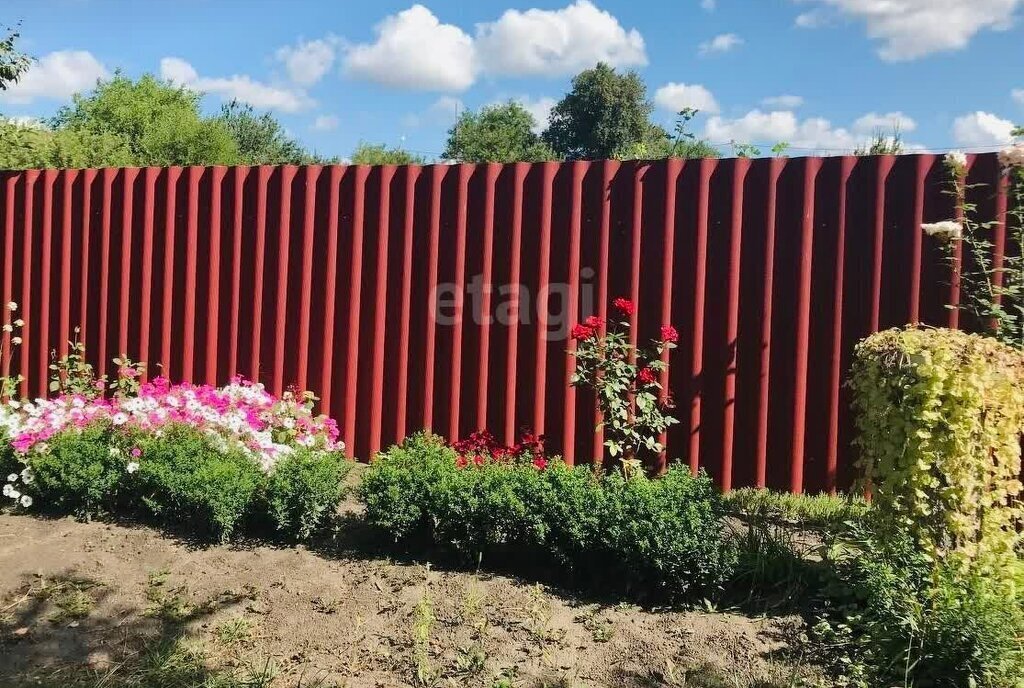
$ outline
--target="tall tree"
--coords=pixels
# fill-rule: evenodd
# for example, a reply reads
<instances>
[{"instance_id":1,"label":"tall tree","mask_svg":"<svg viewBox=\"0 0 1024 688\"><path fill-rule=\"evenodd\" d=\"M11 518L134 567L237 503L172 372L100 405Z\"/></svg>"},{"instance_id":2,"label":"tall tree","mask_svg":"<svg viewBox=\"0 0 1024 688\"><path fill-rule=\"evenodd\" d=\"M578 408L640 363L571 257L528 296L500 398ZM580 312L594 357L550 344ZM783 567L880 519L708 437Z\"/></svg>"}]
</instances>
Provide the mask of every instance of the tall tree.
<instances>
[{"instance_id":1,"label":"tall tree","mask_svg":"<svg viewBox=\"0 0 1024 688\"><path fill-rule=\"evenodd\" d=\"M33 62L31 58L17 50L16 43L21 34L17 30L8 28L5 35L0 41L0 90L6 90L10 85L18 82L20 78Z\"/></svg>"},{"instance_id":2,"label":"tall tree","mask_svg":"<svg viewBox=\"0 0 1024 688\"><path fill-rule=\"evenodd\" d=\"M83 139L101 137L109 141L120 140L127 149L132 164L161 166L184 165L234 164L239 161L239 150L228 127L220 118L202 118L199 106L201 94L160 80L148 74L135 81L117 72L110 80L98 82L96 88L88 94L76 94L71 105L61 108L50 121L52 129L71 132Z\"/></svg>"},{"instance_id":3,"label":"tall tree","mask_svg":"<svg viewBox=\"0 0 1024 688\"><path fill-rule=\"evenodd\" d=\"M465 111L450 130L445 150L442 157L463 162L512 162L523 161L532 162L556 159L556 154L535 131L537 123L532 114L517 102L510 101L504 104L485 106L479 112Z\"/></svg>"},{"instance_id":4,"label":"tall tree","mask_svg":"<svg viewBox=\"0 0 1024 688\"><path fill-rule=\"evenodd\" d=\"M390 147L385 144L373 144L361 141L351 155L351 163L356 164L374 165L391 164L397 165L410 164L424 164L425 160L422 156L415 154L398 147Z\"/></svg>"},{"instance_id":5,"label":"tall tree","mask_svg":"<svg viewBox=\"0 0 1024 688\"><path fill-rule=\"evenodd\" d=\"M549 128L543 133L543 138L557 154L570 159L595 159L610 158L626 154L649 135L649 117L653 109L646 95L646 86L637 73L632 71L620 74L607 64L599 63L592 69L585 70L574 77L571 89L551 111Z\"/></svg>"},{"instance_id":6,"label":"tall tree","mask_svg":"<svg viewBox=\"0 0 1024 688\"><path fill-rule=\"evenodd\" d=\"M317 157L305 149L298 141L287 135L282 125L268 111L258 115L251 105L242 104L235 100L222 106L219 119L226 126L238 149L240 164L307 164L320 161Z\"/></svg>"}]
</instances>

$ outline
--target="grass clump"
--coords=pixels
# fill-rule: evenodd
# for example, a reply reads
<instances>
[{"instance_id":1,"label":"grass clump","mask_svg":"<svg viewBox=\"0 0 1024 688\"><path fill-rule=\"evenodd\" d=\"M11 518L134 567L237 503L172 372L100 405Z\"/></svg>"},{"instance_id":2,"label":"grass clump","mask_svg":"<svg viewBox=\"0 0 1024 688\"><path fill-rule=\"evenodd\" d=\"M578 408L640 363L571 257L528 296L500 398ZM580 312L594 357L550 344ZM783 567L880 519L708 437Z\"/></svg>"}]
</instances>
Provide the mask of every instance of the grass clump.
<instances>
[{"instance_id":1,"label":"grass clump","mask_svg":"<svg viewBox=\"0 0 1024 688\"><path fill-rule=\"evenodd\" d=\"M854 522L860 522L868 515L869 503L861 497L853 495L832 495L824 493L815 495L795 494L755 488L740 488L724 494L724 500L729 512L742 518L772 520L805 527L832 527Z\"/></svg>"}]
</instances>

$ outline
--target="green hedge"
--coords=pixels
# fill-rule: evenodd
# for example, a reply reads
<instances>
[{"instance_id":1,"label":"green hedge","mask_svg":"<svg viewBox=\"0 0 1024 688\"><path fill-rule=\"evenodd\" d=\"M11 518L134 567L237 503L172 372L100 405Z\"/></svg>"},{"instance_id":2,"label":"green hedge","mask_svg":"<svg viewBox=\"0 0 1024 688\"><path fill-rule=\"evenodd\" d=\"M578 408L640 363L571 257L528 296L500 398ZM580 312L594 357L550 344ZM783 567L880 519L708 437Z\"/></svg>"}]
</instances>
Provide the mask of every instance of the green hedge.
<instances>
[{"instance_id":1,"label":"green hedge","mask_svg":"<svg viewBox=\"0 0 1024 688\"><path fill-rule=\"evenodd\" d=\"M86 519L106 513L141 516L184 529L196 536L224 542L242 529L258 533L262 524L268 524L276 534L291 539L307 539L334 515L343 494L343 480L351 465L342 454L298 448L284 457L266 474L253 459L237 450L229 450L206 433L184 425L170 426L160 433L127 433L103 423L60 433L49 439L47 452L32 452L27 459L31 483L18 482L22 492L33 499L33 507L54 513L70 513ZM13 474L27 467L8 458L5 464Z\"/></svg>"},{"instance_id":2,"label":"green hedge","mask_svg":"<svg viewBox=\"0 0 1024 688\"><path fill-rule=\"evenodd\" d=\"M518 569L541 567L562 572L573 583L626 593L635 597L674 601L691 600L715 595L730 576L736 561L736 548L724 531L722 502L710 480L704 475L693 477L685 467L672 467L664 477L652 480L640 475L625 479L620 473L597 477L588 467L569 468L557 460L541 470L529 463L491 463L458 467L456 453L435 437L420 434L377 456L364 478L359 492L369 521L396 540L414 547L436 547L476 564L481 558Z\"/></svg>"}]
</instances>

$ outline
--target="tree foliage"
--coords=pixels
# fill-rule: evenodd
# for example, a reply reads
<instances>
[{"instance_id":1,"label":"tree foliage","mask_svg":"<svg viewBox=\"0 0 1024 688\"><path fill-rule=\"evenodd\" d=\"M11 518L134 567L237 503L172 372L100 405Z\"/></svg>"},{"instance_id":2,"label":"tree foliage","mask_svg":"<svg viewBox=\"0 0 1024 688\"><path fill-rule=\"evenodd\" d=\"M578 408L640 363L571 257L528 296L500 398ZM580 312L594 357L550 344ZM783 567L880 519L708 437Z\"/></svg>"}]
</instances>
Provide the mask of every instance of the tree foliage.
<instances>
[{"instance_id":1,"label":"tree foliage","mask_svg":"<svg viewBox=\"0 0 1024 688\"><path fill-rule=\"evenodd\" d=\"M655 160L671 157L686 158L718 158L722 155L719 150L705 139L700 139L688 129L689 122L699 113L696 109L688 108L678 113L673 135L657 124L650 123L643 139L618 155L622 159Z\"/></svg>"},{"instance_id":2,"label":"tree foliage","mask_svg":"<svg viewBox=\"0 0 1024 688\"><path fill-rule=\"evenodd\" d=\"M557 155L541 138L535 131L537 123L531 113L514 100L503 104L486 106L477 112L465 111L449 131L447 144L442 157L463 162L533 162L557 159Z\"/></svg>"},{"instance_id":3,"label":"tree foliage","mask_svg":"<svg viewBox=\"0 0 1024 688\"><path fill-rule=\"evenodd\" d=\"M31 58L17 50L16 43L21 34L15 29L7 29L5 35L0 41L0 90L6 90L10 84L17 83L22 75L30 66L32 62Z\"/></svg>"},{"instance_id":4,"label":"tree foliage","mask_svg":"<svg viewBox=\"0 0 1024 688\"><path fill-rule=\"evenodd\" d=\"M424 157L413 153L399 147L390 147L385 144L374 144L361 141L351 155L352 164L376 165L391 164L395 165L414 164L424 164L426 161Z\"/></svg>"},{"instance_id":5,"label":"tree foliage","mask_svg":"<svg viewBox=\"0 0 1024 688\"><path fill-rule=\"evenodd\" d=\"M60 109L50 122L53 129L72 132L82 140L108 139L115 157L121 157L120 147L112 144L114 138L127 149L132 164L143 166L234 164L240 161L239 149L227 125L220 118L204 118L200 111L200 93L162 81L148 74L135 81L119 73L107 81L101 81L89 94L76 94L71 104Z\"/></svg>"},{"instance_id":6,"label":"tree foliage","mask_svg":"<svg viewBox=\"0 0 1024 688\"><path fill-rule=\"evenodd\" d=\"M300 143L288 135L279 121L270 112L256 113L252 106L234 101L223 105L218 119L225 125L238 149L238 159L240 163L249 165L260 164L307 164L324 161L306 150Z\"/></svg>"},{"instance_id":7,"label":"tree foliage","mask_svg":"<svg viewBox=\"0 0 1024 688\"><path fill-rule=\"evenodd\" d=\"M542 138L559 155L569 159L597 159L619 157L626 155L650 135L649 117L653 109L647 97L645 84L636 72L619 73L607 64L599 63L592 69L584 70L573 79L572 88L552 110L548 127Z\"/></svg>"}]
</instances>

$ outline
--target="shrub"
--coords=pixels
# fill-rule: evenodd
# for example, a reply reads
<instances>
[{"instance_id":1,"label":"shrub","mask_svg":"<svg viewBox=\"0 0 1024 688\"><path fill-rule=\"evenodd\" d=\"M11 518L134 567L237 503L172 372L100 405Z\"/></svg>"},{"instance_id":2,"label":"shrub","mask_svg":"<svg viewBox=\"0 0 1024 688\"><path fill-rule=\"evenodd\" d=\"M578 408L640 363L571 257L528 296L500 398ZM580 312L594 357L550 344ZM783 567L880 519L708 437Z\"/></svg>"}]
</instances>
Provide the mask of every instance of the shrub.
<instances>
[{"instance_id":1,"label":"shrub","mask_svg":"<svg viewBox=\"0 0 1024 688\"><path fill-rule=\"evenodd\" d=\"M334 514L344 493L343 480L352 466L340 452L331 452L299 449L278 461L268 479L263 501L268 514L279 531L290 537L302 539L308 538Z\"/></svg>"},{"instance_id":2,"label":"shrub","mask_svg":"<svg viewBox=\"0 0 1024 688\"><path fill-rule=\"evenodd\" d=\"M872 490L874 504L888 533L907 531L928 556L940 560L952 557L960 562L987 561L997 568L1014 559L1021 519L1021 433L1024 428L1024 355L994 340L947 329L910 329L879 332L857 345L851 383L853 387L861 474Z\"/></svg>"},{"instance_id":3,"label":"shrub","mask_svg":"<svg viewBox=\"0 0 1024 688\"><path fill-rule=\"evenodd\" d=\"M556 460L540 465L534 461L501 461L461 462L459 454L431 435L416 435L377 457L365 475L359 492L369 521L400 542L415 546L433 545L473 562L485 557L522 570L535 565L562 572L577 583L618 589L639 597L680 600L713 594L729 575L735 562L735 547L724 537L721 501L707 476L692 477L688 469L673 467L664 478L652 480L639 473L627 478L620 474L601 476L584 467L570 468Z\"/></svg>"},{"instance_id":4,"label":"shrub","mask_svg":"<svg viewBox=\"0 0 1024 688\"><path fill-rule=\"evenodd\" d=\"M920 551L909 536L880 538L878 534L861 530L862 539L831 562L831 575L823 593L826 618L814 628L818 639L833 647L838 666L856 686L901 685L940 686L989 686L996 688L1019 688L1024 674L1024 609L1013 592L1014 584L1003 577L964 572L951 562L936 564Z\"/></svg>"},{"instance_id":5,"label":"shrub","mask_svg":"<svg viewBox=\"0 0 1024 688\"><path fill-rule=\"evenodd\" d=\"M187 426L170 425L158 435L143 436L139 442L141 452L138 468L133 474L134 487L147 509L164 521L177 523L200 535L208 534L221 541L226 541L250 512L256 494L264 485L266 477L255 462L240 450L232 447L216 446L212 437Z\"/></svg>"},{"instance_id":6,"label":"shrub","mask_svg":"<svg viewBox=\"0 0 1024 688\"><path fill-rule=\"evenodd\" d=\"M30 484L25 484L26 474L22 474L22 491L32 496L42 509L74 513L80 517L89 518L113 506L126 470L126 459L112 442L112 428L107 424L97 424L84 429L64 431L50 438L41 451L34 452L25 460L32 479Z\"/></svg>"},{"instance_id":7,"label":"shrub","mask_svg":"<svg viewBox=\"0 0 1024 688\"><path fill-rule=\"evenodd\" d=\"M631 323L636 311L636 303L621 297L612 302L619 318L609 323L599 316L592 316L572 327L571 334L575 344L568 352L576 360L570 384L591 389L595 394L602 416L599 427L603 427L606 437L605 443L611 456L635 462L641 451L657 455L663 451L660 437L669 426L679 421L670 414L670 404L662 383L666 379L668 352L676 347L679 332L670 324L662 325L660 339L652 340L647 347L638 347L631 343Z\"/></svg>"}]
</instances>

